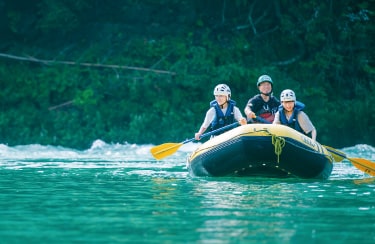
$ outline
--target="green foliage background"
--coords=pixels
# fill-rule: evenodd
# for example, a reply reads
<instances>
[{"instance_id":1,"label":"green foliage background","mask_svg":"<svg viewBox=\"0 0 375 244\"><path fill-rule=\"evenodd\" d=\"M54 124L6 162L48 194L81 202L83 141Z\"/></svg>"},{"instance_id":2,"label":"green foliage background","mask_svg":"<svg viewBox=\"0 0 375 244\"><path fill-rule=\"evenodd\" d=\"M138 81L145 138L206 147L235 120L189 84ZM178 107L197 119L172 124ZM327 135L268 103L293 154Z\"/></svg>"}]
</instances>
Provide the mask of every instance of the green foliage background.
<instances>
[{"instance_id":1,"label":"green foliage background","mask_svg":"<svg viewBox=\"0 0 375 244\"><path fill-rule=\"evenodd\" d=\"M276 0L252 1L146 0L142 1L46 0L0 0L0 107L0 143L11 145L39 143L71 147L81 149L88 148L94 140L101 139L109 143L157 144L167 142L178 142L192 137L199 127L211 100L214 86L224 81L231 87L234 99L242 111L250 97L257 93L256 80L261 74L268 74L275 80L274 92L277 97L283 89L290 88L296 91L297 99L307 104L306 110L318 131L318 141L324 144L339 147L363 144L375 145L374 80L374 1L320 1L312 0L300 1Z\"/></svg>"}]
</instances>

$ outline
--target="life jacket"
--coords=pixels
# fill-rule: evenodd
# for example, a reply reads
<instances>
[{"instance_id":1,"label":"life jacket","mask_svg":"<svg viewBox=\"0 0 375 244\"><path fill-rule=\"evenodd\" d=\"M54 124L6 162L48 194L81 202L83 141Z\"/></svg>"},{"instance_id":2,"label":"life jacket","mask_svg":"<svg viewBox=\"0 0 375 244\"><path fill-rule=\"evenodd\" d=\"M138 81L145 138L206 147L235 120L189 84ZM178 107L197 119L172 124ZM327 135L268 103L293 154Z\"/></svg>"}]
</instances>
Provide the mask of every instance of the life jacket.
<instances>
[{"instance_id":1,"label":"life jacket","mask_svg":"<svg viewBox=\"0 0 375 244\"><path fill-rule=\"evenodd\" d=\"M280 103L275 97L271 96L270 95L270 100L267 102L264 101L260 94L259 94L254 97L252 111L259 117L271 123L273 122L275 115L275 114L278 110ZM265 123L260 120L259 122L263 123Z\"/></svg>"},{"instance_id":2,"label":"life jacket","mask_svg":"<svg viewBox=\"0 0 375 244\"><path fill-rule=\"evenodd\" d=\"M278 111L279 111L280 119L280 123L284 125L288 126L304 134L306 134L302 129L298 121L297 117L299 112L303 110L305 107L306 106L302 103L298 101L296 101L295 104L295 106L292 114L288 121L284 112L284 109L282 105L280 105Z\"/></svg>"},{"instance_id":3,"label":"life jacket","mask_svg":"<svg viewBox=\"0 0 375 244\"><path fill-rule=\"evenodd\" d=\"M268 123L272 123L274 119L275 115L276 114L268 113L269 112L261 114L257 117L261 117L264 120L270 122ZM264 123L266 123L261 121L261 120L258 120L259 122ZM255 120L257 120L256 118Z\"/></svg>"},{"instance_id":4,"label":"life jacket","mask_svg":"<svg viewBox=\"0 0 375 244\"><path fill-rule=\"evenodd\" d=\"M228 105L228 106L225 114L224 115L219 105L216 101L217 100L214 100L210 102L210 106L215 108L216 114L215 118L214 119L211 124L211 129L212 131L218 129L227 125L233 124L235 120L234 117L234 107L236 104L236 102L232 100L227 101ZM214 135L217 135L222 133L225 131L221 131Z\"/></svg>"}]
</instances>

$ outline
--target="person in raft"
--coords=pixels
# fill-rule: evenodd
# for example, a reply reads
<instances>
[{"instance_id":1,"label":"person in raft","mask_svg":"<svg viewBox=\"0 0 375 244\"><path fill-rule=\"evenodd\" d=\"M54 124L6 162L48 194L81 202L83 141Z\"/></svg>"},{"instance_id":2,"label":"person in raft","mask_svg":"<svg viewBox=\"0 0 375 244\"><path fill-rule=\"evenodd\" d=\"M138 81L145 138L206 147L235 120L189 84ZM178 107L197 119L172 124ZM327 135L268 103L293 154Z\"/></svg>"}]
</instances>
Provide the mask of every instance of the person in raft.
<instances>
[{"instance_id":1,"label":"person in raft","mask_svg":"<svg viewBox=\"0 0 375 244\"><path fill-rule=\"evenodd\" d=\"M212 131L228 125L233 124L236 120L242 125L248 124L246 120L242 115L234 100L231 100L231 91L229 87L225 84L218 84L214 89L213 94L216 99L210 102L210 108L207 112L204 120L199 130L195 135L195 140L200 140L200 137L206 130L209 126ZM222 134L225 131L221 131L214 135Z\"/></svg>"},{"instance_id":2,"label":"person in raft","mask_svg":"<svg viewBox=\"0 0 375 244\"><path fill-rule=\"evenodd\" d=\"M309 118L306 113L302 111L306 105L296 100L296 96L293 90L287 89L282 91L280 96L281 104L279 107L278 111L275 115L275 120L274 118L273 124L281 124L286 125L310 137L315 141L316 140L317 132L314 126Z\"/></svg>"},{"instance_id":3,"label":"person in raft","mask_svg":"<svg viewBox=\"0 0 375 244\"><path fill-rule=\"evenodd\" d=\"M280 106L280 102L277 98L273 96L273 82L270 76L266 75L263 75L258 78L257 85L260 93L249 99L244 111L249 121L255 123L272 123L274 119L275 114Z\"/></svg>"}]
</instances>

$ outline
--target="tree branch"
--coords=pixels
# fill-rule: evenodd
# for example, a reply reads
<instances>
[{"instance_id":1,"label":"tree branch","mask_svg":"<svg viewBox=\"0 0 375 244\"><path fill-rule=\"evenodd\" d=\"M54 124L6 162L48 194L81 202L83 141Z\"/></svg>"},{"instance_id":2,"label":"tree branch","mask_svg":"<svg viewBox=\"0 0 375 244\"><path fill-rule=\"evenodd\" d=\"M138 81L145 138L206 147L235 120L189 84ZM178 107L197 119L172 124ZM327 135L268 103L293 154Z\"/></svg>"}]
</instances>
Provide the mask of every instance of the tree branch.
<instances>
[{"instance_id":1,"label":"tree branch","mask_svg":"<svg viewBox=\"0 0 375 244\"><path fill-rule=\"evenodd\" d=\"M58 105L49 107L48 110L53 111L51 110L56 110L56 109L70 105L74 103L74 100L69 100L71 101L68 101Z\"/></svg>"},{"instance_id":2,"label":"tree branch","mask_svg":"<svg viewBox=\"0 0 375 244\"><path fill-rule=\"evenodd\" d=\"M56 64L75 65L93 67L111 68L135 70L147 72L151 72L155 73L173 75L177 75L175 74L177 73L168 71L146 68L129 66L117 65L109 65L97 63L82 63L70 61L65 61L45 60L39 59L32 57L24 57L12 55L8 54L0 53L0 57L24 61L42 63L47 65Z\"/></svg>"}]
</instances>

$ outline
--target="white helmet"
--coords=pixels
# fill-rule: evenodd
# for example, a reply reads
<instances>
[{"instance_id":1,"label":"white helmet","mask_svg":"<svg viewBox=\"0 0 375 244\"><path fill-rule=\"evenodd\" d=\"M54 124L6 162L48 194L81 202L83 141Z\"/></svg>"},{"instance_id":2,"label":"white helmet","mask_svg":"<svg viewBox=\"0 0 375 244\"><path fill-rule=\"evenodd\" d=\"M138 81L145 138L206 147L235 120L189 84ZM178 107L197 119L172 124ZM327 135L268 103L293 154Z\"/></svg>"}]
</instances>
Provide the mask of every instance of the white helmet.
<instances>
[{"instance_id":1,"label":"white helmet","mask_svg":"<svg viewBox=\"0 0 375 244\"><path fill-rule=\"evenodd\" d=\"M296 102L296 96L293 90L288 89L281 91L280 100L281 102L286 101L292 101Z\"/></svg>"},{"instance_id":2,"label":"white helmet","mask_svg":"<svg viewBox=\"0 0 375 244\"><path fill-rule=\"evenodd\" d=\"M231 91L229 87L225 84L221 84L217 85L214 89L213 94L216 95L226 95L228 98L229 99L231 95Z\"/></svg>"}]
</instances>

